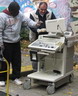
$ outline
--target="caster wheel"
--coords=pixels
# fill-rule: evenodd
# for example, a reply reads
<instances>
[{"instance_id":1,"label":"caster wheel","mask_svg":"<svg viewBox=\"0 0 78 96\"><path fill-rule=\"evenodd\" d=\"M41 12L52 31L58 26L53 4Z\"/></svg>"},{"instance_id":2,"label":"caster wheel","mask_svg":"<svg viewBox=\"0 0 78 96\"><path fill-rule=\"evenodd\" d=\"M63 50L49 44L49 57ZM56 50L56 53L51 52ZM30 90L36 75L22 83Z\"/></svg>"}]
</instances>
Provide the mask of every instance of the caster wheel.
<instances>
[{"instance_id":1,"label":"caster wheel","mask_svg":"<svg viewBox=\"0 0 78 96\"><path fill-rule=\"evenodd\" d=\"M31 84L30 79L28 81L27 79L23 85L23 88L27 90L31 88Z\"/></svg>"},{"instance_id":2,"label":"caster wheel","mask_svg":"<svg viewBox=\"0 0 78 96\"><path fill-rule=\"evenodd\" d=\"M73 82L74 76L73 72L69 77L69 81L70 83Z\"/></svg>"},{"instance_id":3,"label":"caster wheel","mask_svg":"<svg viewBox=\"0 0 78 96\"><path fill-rule=\"evenodd\" d=\"M55 91L55 86L53 85L49 85L46 90L48 91L46 92L50 95L54 93Z\"/></svg>"}]
</instances>

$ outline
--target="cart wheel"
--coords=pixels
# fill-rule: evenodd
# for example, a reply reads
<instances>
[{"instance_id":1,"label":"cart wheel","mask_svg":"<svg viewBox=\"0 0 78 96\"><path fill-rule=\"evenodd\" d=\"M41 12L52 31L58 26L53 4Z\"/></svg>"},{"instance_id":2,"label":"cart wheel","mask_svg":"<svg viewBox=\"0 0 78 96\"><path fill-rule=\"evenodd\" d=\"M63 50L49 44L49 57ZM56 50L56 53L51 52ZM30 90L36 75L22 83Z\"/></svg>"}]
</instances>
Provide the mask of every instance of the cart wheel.
<instances>
[{"instance_id":1,"label":"cart wheel","mask_svg":"<svg viewBox=\"0 0 78 96\"><path fill-rule=\"evenodd\" d=\"M55 91L55 86L53 85L49 85L46 90L48 91L46 92L50 95L54 93Z\"/></svg>"},{"instance_id":2,"label":"cart wheel","mask_svg":"<svg viewBox=\"0 0 78 96\"><path fill-rule=\"evenodd\" d=\"M69 77L69 81L70 83L73 82L74 76L73 72Z\"/></svg>"},{"instance_id":3,"label":"cart wheel","mask_svg":"<svg viewBox=\"0 0 78 96\"><path fill-rule=\"evenodd\" d=\"M27 79L23 85L23 88L27 90L31 88L31 83L29 78L28 81Z\"/></svg>"}]
</instances>

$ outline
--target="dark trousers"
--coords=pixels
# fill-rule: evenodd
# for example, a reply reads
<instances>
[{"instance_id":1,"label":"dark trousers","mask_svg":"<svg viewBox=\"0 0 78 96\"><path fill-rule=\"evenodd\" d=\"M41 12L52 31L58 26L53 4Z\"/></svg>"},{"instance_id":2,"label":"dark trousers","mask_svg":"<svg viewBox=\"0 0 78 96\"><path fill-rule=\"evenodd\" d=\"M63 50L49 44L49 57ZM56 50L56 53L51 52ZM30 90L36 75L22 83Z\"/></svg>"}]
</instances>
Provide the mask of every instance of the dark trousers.
<instances>
[{"instance_id":1,"label":"dark trousers","mask_svg":"<svg viewBox=\"0 0 78 96\"><path fill-rule=\"evenodd\" d=\"M13 80L20 77L21 65L21 55L20 42L14 43L5 43L4 41L4 50L3 54L6 59L9 63L9 66L11 63L12 67L12 78ZM5 79L7 74L6 73L2 74L0 72L0 81L7 80ZM2 70L6 69L4 65L2 68Z\"/></svg>"}]
</instances>

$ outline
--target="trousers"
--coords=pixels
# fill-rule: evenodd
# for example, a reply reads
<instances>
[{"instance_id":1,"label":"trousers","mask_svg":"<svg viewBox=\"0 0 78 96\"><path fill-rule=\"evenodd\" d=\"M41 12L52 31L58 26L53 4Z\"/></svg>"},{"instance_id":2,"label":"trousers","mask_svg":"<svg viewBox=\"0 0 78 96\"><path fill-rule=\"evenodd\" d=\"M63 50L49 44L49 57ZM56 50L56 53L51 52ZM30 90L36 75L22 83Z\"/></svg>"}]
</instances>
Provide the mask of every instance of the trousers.
<instances>
[{"instance_id":1,"label":"trousers","mask_svg":"<svg viewBox=\"0 0 78 96\"><path fill-rule=\"evenodd\" d=\"M12 69L12 78L13 80L17 78L20 78L21 66L21 54L20 41L19 42L13 43L8 43L4 42L4 49L3 53L4 59L5 57L8 62L10 67L11 65ZM7 73L0 73L0 81L5 81L7 76L6 77ZM6 64L3 65L1 70L6 70L7 66L4 65Z\"/></svg>"}]
</instances>

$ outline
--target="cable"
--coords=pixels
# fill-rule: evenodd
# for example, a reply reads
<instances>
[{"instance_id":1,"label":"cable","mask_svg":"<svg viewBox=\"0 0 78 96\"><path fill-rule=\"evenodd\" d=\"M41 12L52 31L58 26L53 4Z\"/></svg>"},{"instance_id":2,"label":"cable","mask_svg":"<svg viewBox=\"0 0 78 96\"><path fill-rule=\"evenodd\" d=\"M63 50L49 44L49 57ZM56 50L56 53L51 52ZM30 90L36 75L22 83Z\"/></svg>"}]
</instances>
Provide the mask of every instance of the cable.
<instances>
[{"instance_id":1,"label":"cable","mask_svg":"<svg viewBox=\"0 0 78 96\"><path fill-rule=\"evenodd\" d=\"M60 25L57 25L57 29L59 29L59 27L62 34L65 38L65 45L67 45L68 40L67 40L65 35L64 34L64 33L61 28Z\"/></svg>"}]
</instances>

